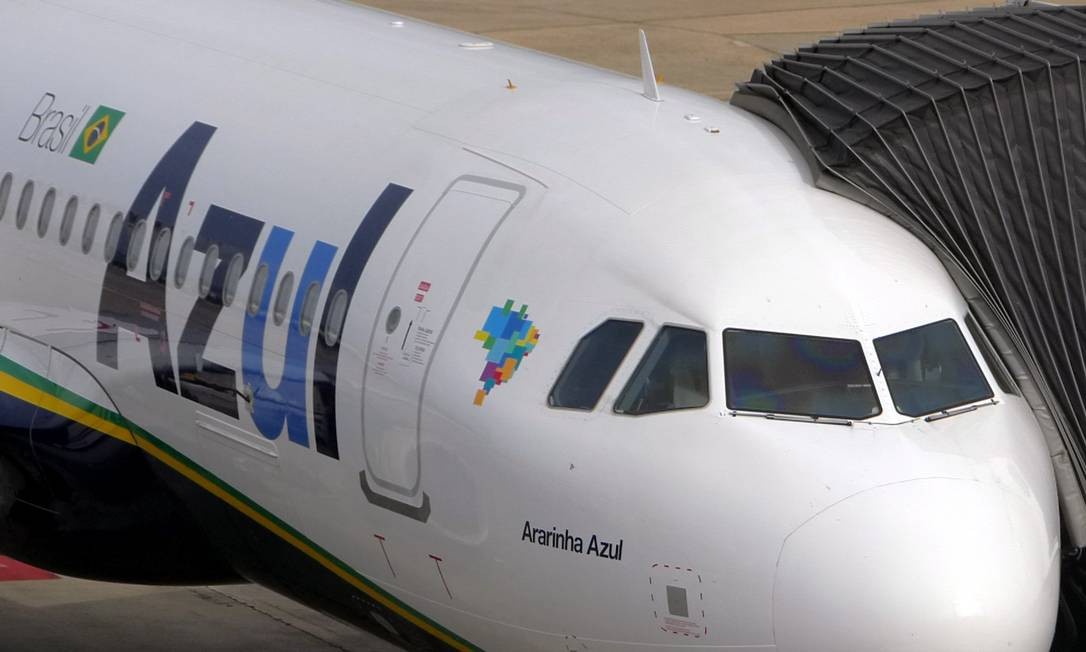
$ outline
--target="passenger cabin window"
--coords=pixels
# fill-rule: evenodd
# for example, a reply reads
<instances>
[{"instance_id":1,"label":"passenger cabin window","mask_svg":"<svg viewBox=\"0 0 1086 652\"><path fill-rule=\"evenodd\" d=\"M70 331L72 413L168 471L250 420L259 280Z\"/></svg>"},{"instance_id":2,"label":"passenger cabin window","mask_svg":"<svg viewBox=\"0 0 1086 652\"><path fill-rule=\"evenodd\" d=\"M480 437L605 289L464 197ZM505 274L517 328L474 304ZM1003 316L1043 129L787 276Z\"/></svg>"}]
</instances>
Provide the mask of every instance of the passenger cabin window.
<instances>
[{"instance_id":1,"label":"passenger cabin window","mask_svg":"<svg viewBox=\"0 0 1086 652\"><path fill-rule=\"evenodd\" d=\"M302 309L298 327L301 335L308 337L311 331L320 295L321 285L316 282L312 282L308 287L303 299Z\"/></svg>"},{"instance_id":2,"label":"passenger cabin window","mask_svg":"<svg viewBox=\"0 0 1086 652\"><path fill-rule=\"evenodd\" d=\"M166 270L166 266L168 258L172 235L171 229L164 227L159 229L154 239L151 249L149 264L149 273L151 280L158 281L162 280Z\"/></svg>"},{"instance_id":3,"label":"passenger cabin window","mask_svg":"<svg viewBox=\"0 0 1086 652\"><path fill-rule=\"evenodd\" d=\"M20 197L16 214L16 227L21 230L24 228L29 216L30 208L34 194L34 183L28 180L24 185Z\"/></svg>"},{"instance_id":4,"label":"passenger cabin window","mask_svg":"<svg viewBox=\"0 0 1086 652\"><path fill-rule=\"evenodd\" d=\"M593 410L643 328L642 322L611 319L599 325L580 339L550 393L548 403L551 407L584 410Z\"/></svg>"},{"instance_id":5,"label":"passenger cabin window","mask_svg":"<svg viewBox=\"0 0 1086 652\"><path fill-rule=\"evenodd\" d=\"M58 237L59 242L61 246L66 246L70 239L74 226L76 215L77 215L79 202L77 197L73 195L69 199L67 203L63 214Z\"/></svg>"},{"instance_id":6,"label":"passenger cabin window","mask_svg":"<svg viewBox=\"0 0 1086 652\"><path fill-rule=\"evenodd\" d=\"M259 313L263 300L264 292L268 281L269 273L269 264L265 262L259 265L253 279L248 302L248 311L250 315L255 316Z\"/></svg>"},{"instance_id":7,"label":"passenger cabin window","mask_svg":"<svg viewBox=\"0 0 1086 652\"><path fill-rule=\"evenodd\" d=\"M279 289L275 300L273 312L273 321L276 326L281 325L285 319L291 295L292 295L294 286L294 276L292 272L287 272L280 282Z\"/></svg>"},{"instance_id":8,"label":"passenger cabin window","mask_svg":"<svg viewBox=\"0 0 1086 652\"><path fill-rule=\"evenodd\" d=\"M100 216L100 205L95 204L88 213L82 236L81 249L84 254L89 254L92 249Z\"/></svg>"},{"instance_id":9,"label":"passenger cabin window","mask_svg":"<svg viewBox=\"0 0 1086 652\"><path fill-rule=\"evenodd\" d=\"M326 323L323 334L325 344L330 347L336 346L342 333L348 306L349 298L348 292L344 289L340 289L335 294L329 304L327 311L327 316Z\"/></svg>"},{"instance_id":10,"label":"passenger cabin window","mask_svg":"<svg viewBox=\"0 0 1086 652\"><path fill-rule=\"evenodd\" d=\"M40 209L37 230L38 238L44 238L48 231L54 209L56 197L56 189L50 188L46 193L43 199Z\"/></svg>"},{"instance_id":11,"label":"passenger cabin window","mask_svg":"<svg viewBox=\"0 0 1086 652\"><path fill-rule=\"evenodd\" d=\"M140 220L134 228L130 236L127 254L127 269L130 271L135 271L139 263L146 230L146 220Z\"/></svg>"},{"instance_id":12,"label":"passenger cabin window","mask_svg":"<svg viewBox=\"0 0 1086 652\"><path fill-rule=\"evenodd\" d=\"M232 305L235 299L240 279L244 271L245 257L240 252L234 254L228 266L225 278L223 292L223 305L228 307Z\"/></svg>"},{"instance_id":13,"label":"passenger cabin window","mask_svg":"<svg viewBox=\"0 0 1086 652\"><path fill-rule=\"evenodd\" d=\"M6 173L0 183L0 220L2 220L5 215L10 196L11 189L13 184L13 177L11 173Z\"/></svg>"},{"instance_id":14,"label":"passenger cabin window","mask_svg":"<svg viewBox=\"0 0 1086 652\"><path fill-rule=\"evenodd\" d=\"M991 398L993 393L957 324L952 318L876 339L874 345L898 413L909 416L920 416Z\"/></svg>"},{"instance_id":15,"label":"passenger cabin window","mask_svg":"<svg viewBox=\"0 0 1086 652\"><path fill-rule=\"evenodd\" d=\"M120 238L124 227L125 220L123 214L118 211L113 217L107 232L105 243L103 251L105 262L110 263L113 261L119 247Z\"/></svg>"},{"instance_id":16,"label":"passenger cabin window","mask_svg":"<svg viewBox=\"0 0 1086 652\"><path fill-rule=\"evenodd\" d=\"M194 249L194 239L190 236L184 240L179 251L177 263L175 270L174 279L175 287L182 289L186 281Z\"/></svg>"},{"instance_id":17,"label":"passenger cabin window","mask_svg":"<svg viewBox=\"0 0 1086 652\"><path fill-rule=\"evenodd\" d=\"M854 340L732 329L724 330L724 345L727 406L734 410L831 418L864 419L880 414L881 408L860 343Z\"/></svg>"},{"instance_id":18,"label":"passenger cabin window","mask_svg":"<svg viewBox=\"0 0 1086 652\"><path fill-rule=\"evenodd\" d=\"M211 244L206 251L199 281L199 285L198 290L200 298L206 299L209 295L212 288L214 278L214 274L220 261L219 245Z\"/></svg>"},{"instance_id":19,"label":"passenger cabin window","mask_svg":"<svg viewBox=\"0 0 1086 652\"><path fill-rule=\"evenodd\" d=\"M709 402L707 348L707 339L704 332L680 327L666 326L658 333L616 402L615 411L622 414L639 415L675 410L704 407Z\"/></svg>"}]
</instances>

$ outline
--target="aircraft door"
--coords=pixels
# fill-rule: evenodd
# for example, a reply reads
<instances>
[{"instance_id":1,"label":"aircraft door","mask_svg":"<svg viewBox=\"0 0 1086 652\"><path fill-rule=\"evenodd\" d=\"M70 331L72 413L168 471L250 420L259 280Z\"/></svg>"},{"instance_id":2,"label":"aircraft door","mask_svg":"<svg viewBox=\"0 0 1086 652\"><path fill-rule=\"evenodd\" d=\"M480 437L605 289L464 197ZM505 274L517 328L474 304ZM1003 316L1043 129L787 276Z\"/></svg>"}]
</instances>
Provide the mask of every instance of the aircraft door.
<instances>
[{"instance_id":1,"label":"aircraft door","mask_svg":"<svg viewBox=\"0 0 1086 652\"><path fill-rule=\"evenodd\" d=\"M521 186L475 176L463 176L450 185L424 219L402 257L385 292L368 347L363 383L362 424L365 465L363 488L370 501L421 520L428 511L426 496L421 490L420 435L419 424L427 374L446 327L479 260L496 230L525 194Z\"/></svg>"}]
</instances>

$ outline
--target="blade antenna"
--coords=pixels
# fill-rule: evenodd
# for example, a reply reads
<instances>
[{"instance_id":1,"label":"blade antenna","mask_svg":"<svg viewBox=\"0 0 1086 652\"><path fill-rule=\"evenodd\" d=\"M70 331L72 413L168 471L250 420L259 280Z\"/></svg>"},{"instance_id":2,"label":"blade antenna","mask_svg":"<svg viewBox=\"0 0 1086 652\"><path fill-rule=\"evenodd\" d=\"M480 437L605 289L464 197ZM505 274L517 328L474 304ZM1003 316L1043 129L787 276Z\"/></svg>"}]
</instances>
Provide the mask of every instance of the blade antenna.
<instances>
[{"instance_id":1,"label":"blade antenna","mask_svg":"<svg viewBox=\"0 0 1086 652\"><path fill-rule=\"evenodd\" d=\"M648 99L655 102L661 102L661 99L645 31L639 29L641 68L644 91L643 89L643 95Z\"/></svg>"}]
</instances>

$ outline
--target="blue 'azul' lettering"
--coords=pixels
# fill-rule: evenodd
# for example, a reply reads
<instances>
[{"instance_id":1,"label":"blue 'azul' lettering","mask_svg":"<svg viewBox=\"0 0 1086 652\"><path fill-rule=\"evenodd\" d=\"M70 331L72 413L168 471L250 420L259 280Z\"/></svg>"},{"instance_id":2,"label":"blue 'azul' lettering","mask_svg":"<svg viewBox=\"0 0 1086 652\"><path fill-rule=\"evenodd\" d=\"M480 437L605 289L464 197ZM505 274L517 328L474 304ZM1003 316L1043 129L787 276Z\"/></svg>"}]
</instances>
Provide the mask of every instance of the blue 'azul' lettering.
<instances>
[{"instance_id":1,"label":"blue 'azul' lettering","mask_svg":"<svg viewBox=\"0 0 1086 652\"><path fill-rule=\"evenodd\" d=\"M303 334L301 323L305 294L313 283L324 284L337 248L319 240L311 252L298 284L289 324L282 378L277 386L273 387L268 383L264 368L264 342L268 311L271 306L274 282L266 282L256 315L247 310L244 322L242 352L243 382L251 393L253 421L263 436L271 440L278 439L284 428L284 421L290 441L308 447L309 441L306 407L306 389L308 353L312 331ZM278 227L274 227L265 245L260 262L268 265L269 279L278 278L281 265L293 236L291 231Z\"/></svg>"}]
</instances>

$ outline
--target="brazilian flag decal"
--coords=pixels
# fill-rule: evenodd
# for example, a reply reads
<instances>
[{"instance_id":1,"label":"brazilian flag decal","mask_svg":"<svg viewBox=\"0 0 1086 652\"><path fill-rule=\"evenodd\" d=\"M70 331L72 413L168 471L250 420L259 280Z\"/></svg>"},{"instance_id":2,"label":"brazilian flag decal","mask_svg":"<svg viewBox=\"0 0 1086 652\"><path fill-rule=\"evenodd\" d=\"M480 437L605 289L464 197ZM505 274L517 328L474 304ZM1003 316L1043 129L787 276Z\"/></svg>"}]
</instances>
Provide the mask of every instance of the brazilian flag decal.
<instances>
[{"instance_id":1,"label":"brazilian flag decal","mask_svg":"<svg viewBox=\"0 0 1086 652\"><path fill-rule=\"evenodd\" d=\"M94 164L114 131L124 117L124 112L105 106L99 106L83 130L79 135L70 153L70 157L89 163Z\"/></svg>"}]
</instances>

